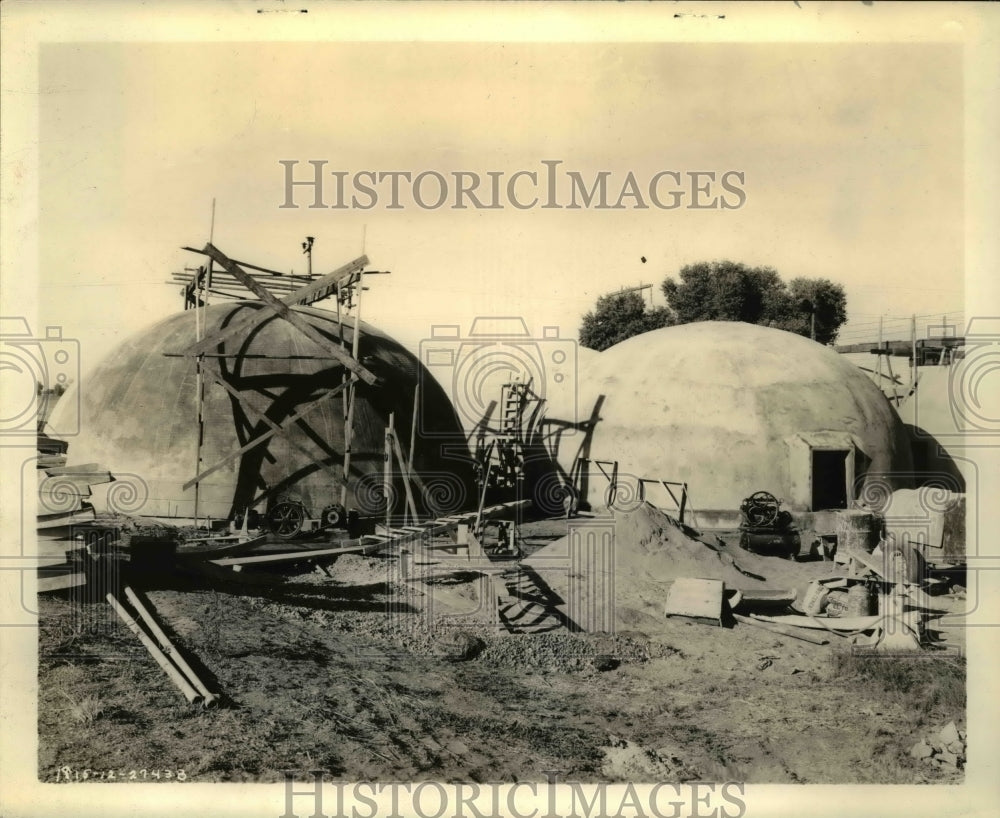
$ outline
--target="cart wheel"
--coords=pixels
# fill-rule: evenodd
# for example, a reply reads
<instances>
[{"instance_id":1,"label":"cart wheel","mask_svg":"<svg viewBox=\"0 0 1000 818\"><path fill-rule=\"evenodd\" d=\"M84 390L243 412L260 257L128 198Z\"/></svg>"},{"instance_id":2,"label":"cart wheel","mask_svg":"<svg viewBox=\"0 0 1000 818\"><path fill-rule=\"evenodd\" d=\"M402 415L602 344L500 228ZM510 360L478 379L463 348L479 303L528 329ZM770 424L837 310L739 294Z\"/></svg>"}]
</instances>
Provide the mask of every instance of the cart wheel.
<instances>
[{"instance_id":1,"label":"cart wheel","mask_svg":"<svg viewBox=\"0 0 1000 818\"><path fill-rule=\"evenodd\" d=\"M283 539L290 539L294 537L301 531L305 518L305 512L302 504L294 501L284 501L277 504L268 512L267 519L270 530L277 536Z\"/></svg>"}]
</instances>

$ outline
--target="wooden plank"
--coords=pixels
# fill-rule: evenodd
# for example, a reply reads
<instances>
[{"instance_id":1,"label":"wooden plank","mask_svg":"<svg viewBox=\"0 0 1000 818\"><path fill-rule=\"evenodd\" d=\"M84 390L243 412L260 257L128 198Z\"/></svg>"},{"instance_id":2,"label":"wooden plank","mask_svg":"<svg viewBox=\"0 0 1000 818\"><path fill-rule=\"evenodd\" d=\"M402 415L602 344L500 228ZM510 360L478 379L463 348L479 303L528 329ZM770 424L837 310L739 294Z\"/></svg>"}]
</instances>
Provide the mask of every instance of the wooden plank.
<instances>
[{"instance_id":1,"label":"wooden plank","mask_svg":"<svg viewBox=\"0 0 1000 818\"><path fill-rule=\"evenodd\" d=\"M467 534L466 546L468 550L468 556L470 560L482 561L489 559L481 543L470 530Z\"/></svg>"},{"instance_id":2,"label":"wooden plank","mask_svg":"<svg viewBox=\"0 0 1000 818\"><path fill-rule=\"evenodd\" d=\"M714 623L721 626L722 621L724 583L720 580L702 579L681 577L675 580L668 591L663 613L667 616L684 616Z\"/></svg>"},{"instance_id":3,"label":"wooden plank","mask_svg":"<svg viewBox=\"0 0 1000 818\"><path fill-rule=\"evenodd\" d=\"M877 626L884 618L878 615L857 617L814 617L803 615L792 615L768 616L755 614L752 618L773 623L807 628L818 629L853 631L867 630Z\"/></svg>"},{"instance_id":4,"label":"wooden plank","mask_svg":"<svg viewBox=\"0 0 1000 818\"><path fill-rule=\"evenodd\" d=\"M398 463L403 472L403 481L408 511L412 516L415 521L419 521L419 516L416 508L411 486L411 471L409 465L403 458L400 445L397 437L394 431L390 431L394 452Z\"/></svg>"},{"instance_id":5,"label":"wooden plank","mask_svg":"<svg viewBox=\"0 0 1000 818\"><path fill-rule=\"evenodd\" d=\"M265 268L242 261L234 260L238 265L265 273L275 277L297 280L308 281L312 280L308 276L291 273L286 273ZM182 247L183 250L205 255L210 255L204 250L200 250L190 247Z\"/></svg>"},{"instance_id":6,"label":"wooden plank","mask_svg":"<svg viewBox=\"0 0 1000 818\"><path fill-rule=\"evenodd\" d=\"M84 585L86 584L86 575L82 572L67 572L49 576L39 576L37 580L37 592L43 593L66 589Z\"/></svg>"},{"instance_id":7,"label":"wooden plank","mask_svg":"<svg viewBox=\"0 0 1000 818\"><path fill-rule=\"evenodd\" d=\"M868 554L855 549L851 549L847 551L847 556L859 563L873 572L879 577L884 579L884 566Z\"/></svg>"},{"instance_id":8,"label":"wooden plank","mask_svg":"<svg viewBox=\"0 0 1000 818\"><path fill-rule=\"evenodd\" d=\"M383 543L378 542L327 549L308 550L253 556L232 557L210 560L213 564L224 567L241 566L247 565L284 563L308 560L318 558L353 553L368 553L382 547Z\"/></svg>"},{"instance_id":9,"label":"wooden plank","mask_svg":"<svg viewBox=\"0 0 1000 818\"><path fill-rule=\"evenodd\" d=\"M287 442L306 456L311 464L327 469L335 478L339 482L347 483L346 477L331 464L325 463L319 458L315 457L305 446L301 444L288 432L292 431L278 424L252 404L248 398L233 387L218 373L212 371L206 367L205 373L220 385L250 413L252 417L261 421L277 432L286 435Z\"/></svg>"},{"instance_id":10,"label":"wooden plank","mask_svg":"<svg viewBox=\"0 0 1000 818\"><path fill-rule=\"evenodd\" d=\"M737 614L733 614L735 620L741 623L753 626L778 634L806 641L814 644L823 645L829 644L829 640L823 637L814 635L804 630L748 617Z\"/></svg>"},{"instance_id":11,"label":"wooden plank","mask_svg":"<svg viewBox=\"0 0 1000 818\"><path fill-rule=\"evenodd\" d=\"M319 557L348 553L370 553L388 545L400 546L426 536L445 532L456 524L443 518L421 525L418 530L407 532L397 536L398 529L393 529L393 535L365 535L357 545L328 549L301 550L276 554L253 556L224 558L216 560L210 560L213 564L230 567L237 567L248 564L262 564L303 561ZM525 507L530 504L531 500L523 500L489 507L483 511L484 516L505 513ZM471 521L476 515L473 511L463 516L465 520Z\"/></svg>"},{"instance_id":12,"label":"wooden plank","mask_svg":"<svg viewBox=\"0 0 1000 818\"><path fill-rule=\"evenodd\" d=\"M225 457L183 485L182 489L186 490L238 457L269 439L281 430L271 429ZM347 384L341 384L328 392L320 398L308 404L300 410L286 419L282 425L289 425L295 422L340 392ZM346 383L353 383L357 379L353 378Z\"/></svg>"},{"instance_id":13,"label":"wooden plank","mask_svg":"<svg viewBox=\"0 0 1000 818\"><path fill-rule=\"evenodd\" d=\"M304 287L299 293L290 295L284 300L277 299L253 278L210 243L205 248L210 257L239 279L250 290L270 309L339 361L349 370L370 385L375 384L378 379L337 343L325 337L299 314L291 311L290 304L296 304L302 297L302 292L313 289L315 285Z\"/></svg>"},{"instance_id":14,"label":"wooden plank","mask_svg":"<svg viewBox=\"0 0 1000 818\"><path fill-rule=\"evenodd\" d=\"M185 354L192 356L211 351L219 344L231 337L244 333L260 322L269 318L272 313L268 310L254 310L236 318L227 326L207 336L199 342L186 349ZM350 276L368 263L368 257L363 255L350 263L281 299L282 304L288 306L292 305L346 276Z\"/></svg>"}]
</instances>

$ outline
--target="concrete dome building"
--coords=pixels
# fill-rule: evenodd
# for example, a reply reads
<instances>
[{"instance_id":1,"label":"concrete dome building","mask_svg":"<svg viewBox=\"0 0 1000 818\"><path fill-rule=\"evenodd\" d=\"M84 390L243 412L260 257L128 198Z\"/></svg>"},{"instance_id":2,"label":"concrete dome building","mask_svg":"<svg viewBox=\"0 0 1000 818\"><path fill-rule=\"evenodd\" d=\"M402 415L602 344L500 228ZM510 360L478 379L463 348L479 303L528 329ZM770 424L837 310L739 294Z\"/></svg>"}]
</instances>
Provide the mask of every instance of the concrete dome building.
<instances>
[{"instance_id":1,"label":"concrete dome building","mask_svg":"<svg viewBox=\"0 0 1000 818\"><path fill-rule=\"evenodd\" d=\"M584 419L602 395L599 417L587 446L590 460L616 461L625 482L638 477L688 483L692 507L699 513L737 513L744 498L762 489L781 499L786 510L805 512L849 507L862 492L870 474L895 487L906 487L912 469L908 436L894 409L867 376L830 349L796 334L739 322L701 322L657 330L633 337L591 358L580 368L577 416ZM591 506L604 506L607 480L591 465L583 489ZM559 466L571 475L582 447L580 434L559 441ZM663 488L648 486L646 498L659 505ZM559 418L560 407L552 406L547 417Z\"/></svg>"},{"instance_id":2,"label":"concrete dome building","mask_svg":"<svg viewBox=\"0 0 1000 818\"><path fill-rule=\"evenodd\" d=\"M141 495L133 504L135 514L191 518L194 513L195 488L186 485L197 474L222 463L199 483L199 516L231 517L249 506L282 498L299 500L314 514L339 501L343 472L345 402L340 394L322 401L283 431L248 449L249 442L288 420L341 383L345 367L289 323L272 315L232 338L205 359L205 371L221 372L228 389L209 377L204 377L203 430L199 465L195 359L177 355L196 342L195 310L175 314L124 342L85 377L79 387L80 434L70 440L67 465L99 463L121 478L136 481ZM469 465L460 458L464 436L450 401L414 355L380 331L362 322L358 358L381 382L377 385L357 384L347 507L374 513L383 502L382 481L386 424L392 411L404 456L408 450L416 384L422 388L413 465L427 484L425 493L415 492L422 513L449 513L468 506L474 496ZM259 301L238 301L209 306L201 311L209 334L250 310L266 309ZM331 340L338 340L337 316L323 310L296 306L293 311ZM344 337L349 349L353 339L353 319L344 319ZM402 510L402 483L396 481L396 508ZM68 395L64 407L75 407L76 396Z\"/></svg>"}]
</instances>

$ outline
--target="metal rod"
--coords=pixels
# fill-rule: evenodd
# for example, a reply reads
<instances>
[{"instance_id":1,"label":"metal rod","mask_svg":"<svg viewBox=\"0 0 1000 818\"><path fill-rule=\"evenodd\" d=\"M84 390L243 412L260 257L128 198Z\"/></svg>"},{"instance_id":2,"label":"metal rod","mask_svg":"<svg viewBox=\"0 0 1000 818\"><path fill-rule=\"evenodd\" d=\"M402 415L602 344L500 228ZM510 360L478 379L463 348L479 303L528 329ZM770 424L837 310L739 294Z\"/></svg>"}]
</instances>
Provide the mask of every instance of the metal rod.
<instances>
[{"instance_id":1,"label":"metal rod","mask_svg":"<svg viewBox=\"0 0 1000 818\"><path fill-rule=\"evenodd\" d=\"M142 629L135 620L127 612L113 594L107 593L106 599L132 633L136 635L147 650L185 697L190 704L202 703L203 697L190 683L179 670Z\"/></svg>"},{"instance_id":2,"label":"metal rod","mask_svg":"<svg viewBox=\"0 0 1000 818\"><path fill-rule=\"evenodd\" d=\"M127 586L124 589L125 594L159 643L162 650L175 664L204 698L203 706L208 707L218 702L219 698L216 694L211 693L162 630L149 610L145 607L131 588Z\"/></svg>"},{"instance_id":3,"label":"metal rod","mask_svg":"<svg viewBox=\"0 0 1000 818\"><path fill-rule=\"evenodd\" d=\"M204 353L200 357L208 359L235 359L284 360L307 360L311 361L328 360L332 360L330 356L314 355L276 355L236 352L231 353ZM168 352L162 353L164 357L176 357L183 358L189 356L184 353Z\"/></svg>"}]
</instances>

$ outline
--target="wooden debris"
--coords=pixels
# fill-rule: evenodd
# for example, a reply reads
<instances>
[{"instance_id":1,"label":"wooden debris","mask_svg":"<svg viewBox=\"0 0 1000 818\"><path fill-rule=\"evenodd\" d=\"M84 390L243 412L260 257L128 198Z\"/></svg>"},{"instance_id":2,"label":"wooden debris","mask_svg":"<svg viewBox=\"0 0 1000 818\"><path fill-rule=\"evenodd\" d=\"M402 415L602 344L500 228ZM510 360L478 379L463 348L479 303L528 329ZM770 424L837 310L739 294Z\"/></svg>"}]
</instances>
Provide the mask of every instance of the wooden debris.
<instances>
[{"instance_id":1,"label":"wooden debris","mask_svg":"<svg viewBox=\"0 0 1000 818\"><path fill-rule=\"evenodd\" d=\"M819 645L825 645L829 643L829 640L825 638L794 627L782 625L755 618L748 617L738 614L734 614L735 621L745 624L750 625L775 633Z\"/></svg>"},{"instance_id":2,"label":"wooden debris","mask_svg":"<svg viewBox=\"0 0 1000 818\"><path fill-rule=\"evenodd\" d=\"M166 673L170 679L191 704L201 704L205 698L199 693L148 635L141 628L134 618L130 616L113 594L108 593L105 598L129 629L140 641L154 659Z\"/></svg>"},{"instance_id":3,"label":"wooden debris","mask_svg":"<svg viewBox=\"0 0 1000 818\"><path fill-rule=\"evenodd\" d=\"M883 621L883 617L878 615L863 617L818 617L802 615L787 615L773 616L755 615L755 619L777 624L816 629L823 629L845 631L864 631L878 626Z\"/></svg>"},{"instance_id":4,"label":"wooden debris","mask_svg":"<svg viewBox=\"0 0 1000 818\"><path fill-rule=\"evenodd\" d=\"M722 621L724 582L720 580L683 578L678 578L671 584L663 610L666 616L683 616L719 625L721 627Z\"/></svg>"},{"instance_id":5,"label":"wooden debris","mask_svg":"<svg viewBox=\"0 0 1000 818\"><path fill-rule=\"evenodd\" d=\"M126 586L124 590L126 596L134 608L140 615L152 634L157 640L162 651L174 664L201 696L202 707L209 707L219 702L219 696L209 691L201 680L162 630L150 611L143 604L130 587Z\"/></svg>"}]
</instances>

